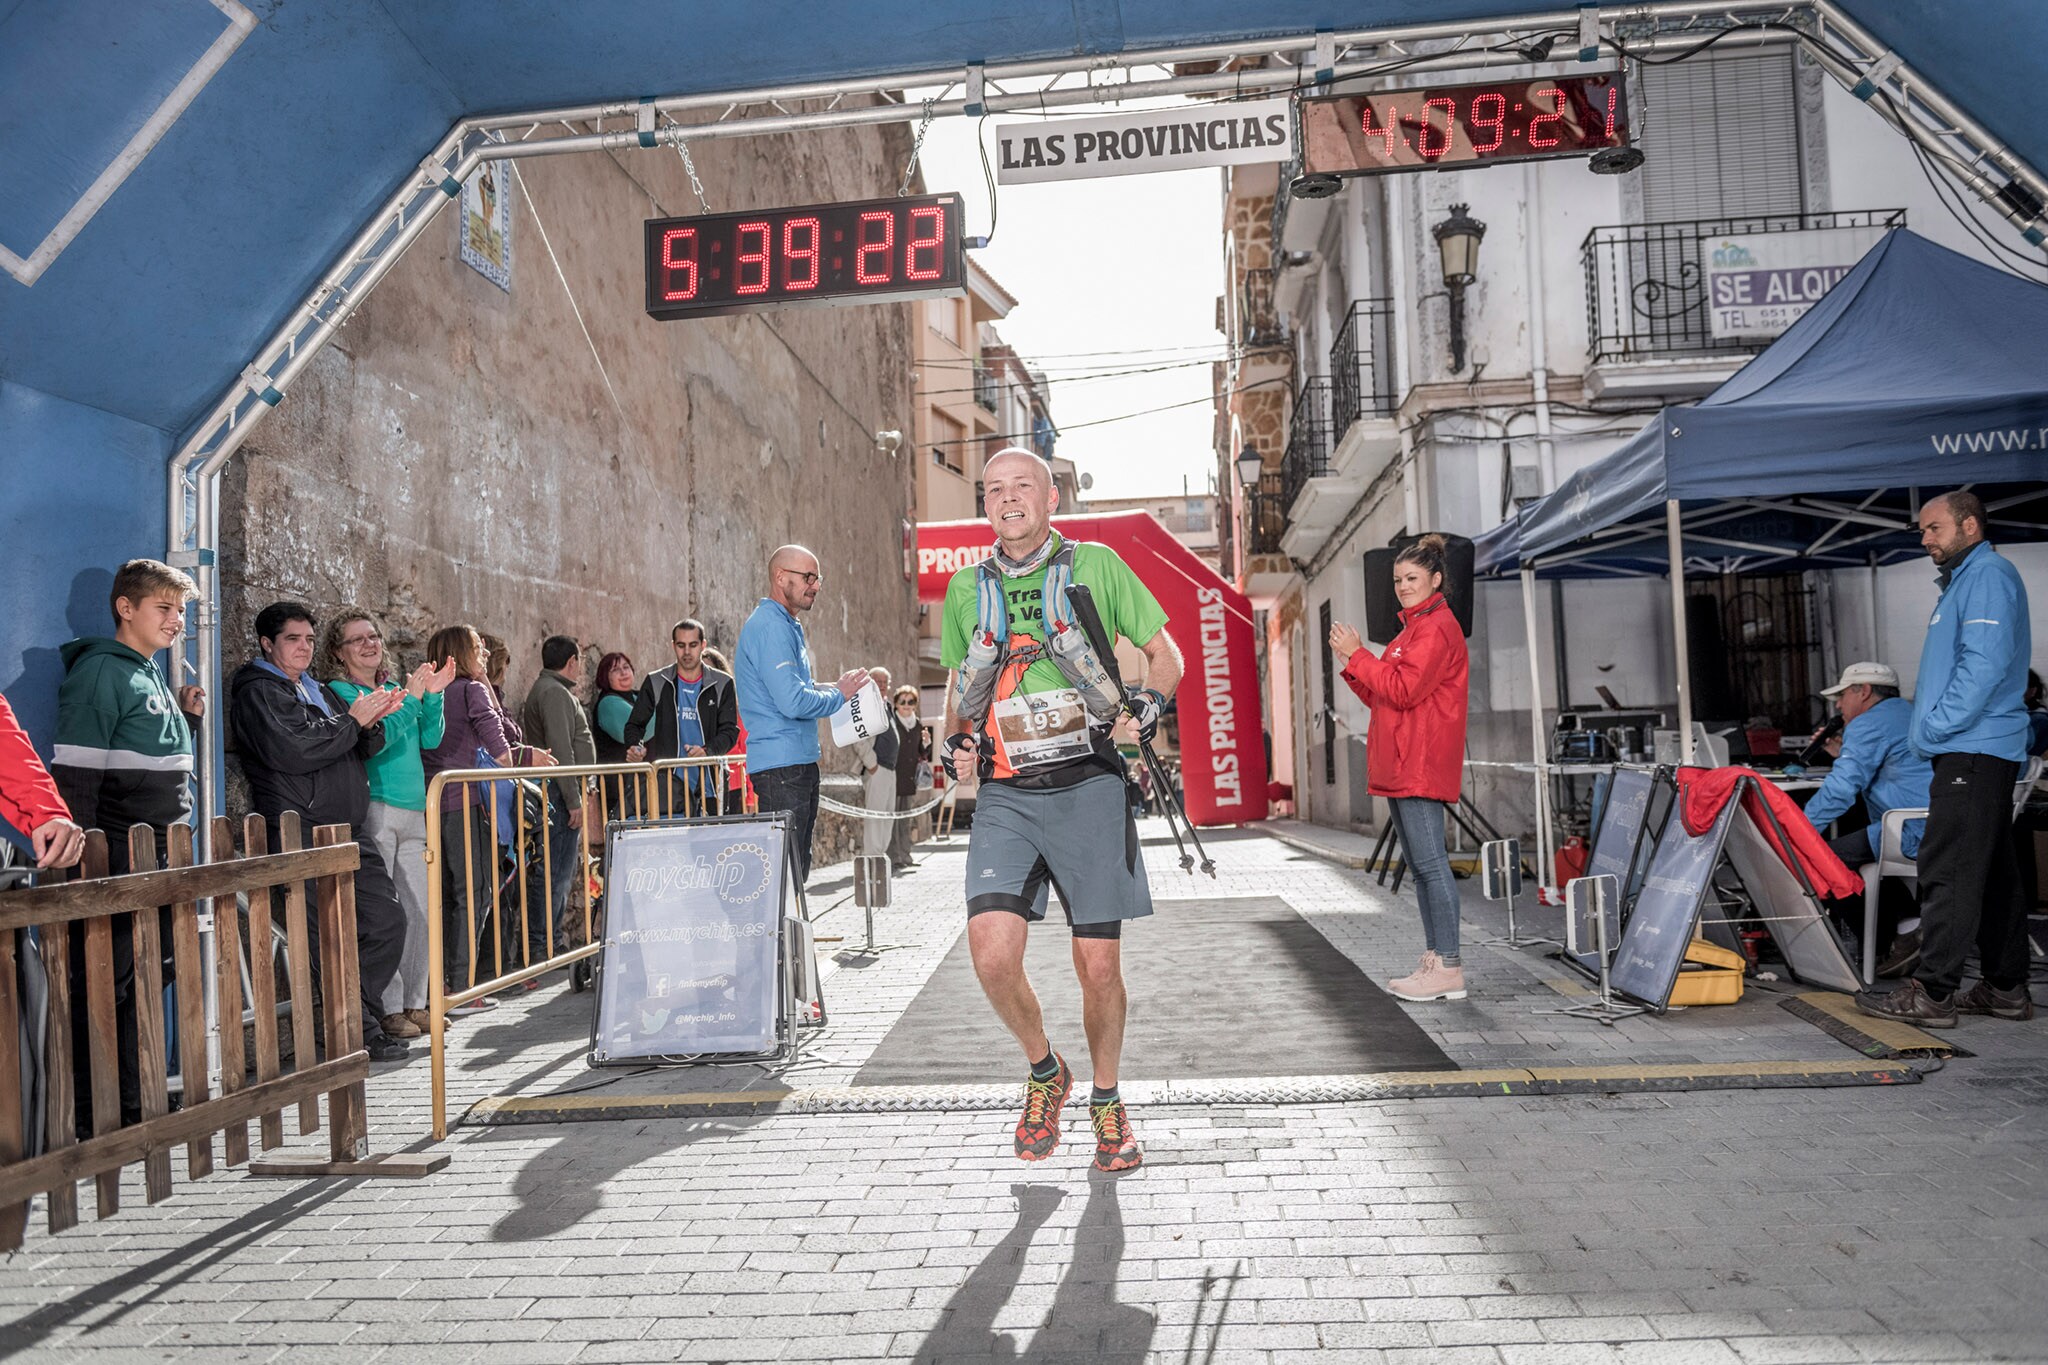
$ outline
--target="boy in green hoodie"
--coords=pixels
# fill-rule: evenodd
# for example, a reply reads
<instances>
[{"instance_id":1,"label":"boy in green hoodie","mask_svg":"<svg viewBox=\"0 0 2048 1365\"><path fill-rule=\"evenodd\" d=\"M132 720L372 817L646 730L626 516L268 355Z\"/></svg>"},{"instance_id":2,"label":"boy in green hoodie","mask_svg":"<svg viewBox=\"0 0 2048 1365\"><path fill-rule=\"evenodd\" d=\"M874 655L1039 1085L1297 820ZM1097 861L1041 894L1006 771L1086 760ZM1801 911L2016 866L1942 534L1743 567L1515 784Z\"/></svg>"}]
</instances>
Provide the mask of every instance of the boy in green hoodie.
<instances>
[{"instance_id":1,"label":"boy in green hoodie","mask_svg":"<svg viewBox=\"0 0 2048 1365\"><path fill-rule=\"evenodd\" d=\"M191 577L156 560L136 559L120 566L109 597L116 627L114 636L75 639L60 648L67 675L62 682L51 772L78 825L105 832L111 873L129 873L129 831L138 824L154 828L160 858L170 825L189 821L193 811L194 729L203 716L204 692L195 685L172 690L154 664L154 655L175 645L183 630L186 604L198 594ZM134 986L132 918L119 915L112 926L122 1124L139 1121L140 1101ZM83 933L71 935L74 1039L86 1038ZM74 1077L81 1137L90 1133L89 1052L83 1046L74 1049Z\"/></svg>"},{"instance_id":2,"label":"boy in green hoodie","mask_svg":"<svg viewBox=\"0 0 2048 1365\"><path fill-rule=\"evenodd\" d=\"M112 872L128 872L128 834L134 824L153 826L161 850L168 825L188 821L193 810L194 728L204 713L204 690L192 685L173 691L153 662L154 655L173 646L183 631L186 605L198 592L190 576L152 559L125 562L116 575L109 599L116 626L113 638L85 637L68 642L59 651L65 666L51 768L61 793L81 827L102 829L107 837Z\"/></svg>"}]
</instances>

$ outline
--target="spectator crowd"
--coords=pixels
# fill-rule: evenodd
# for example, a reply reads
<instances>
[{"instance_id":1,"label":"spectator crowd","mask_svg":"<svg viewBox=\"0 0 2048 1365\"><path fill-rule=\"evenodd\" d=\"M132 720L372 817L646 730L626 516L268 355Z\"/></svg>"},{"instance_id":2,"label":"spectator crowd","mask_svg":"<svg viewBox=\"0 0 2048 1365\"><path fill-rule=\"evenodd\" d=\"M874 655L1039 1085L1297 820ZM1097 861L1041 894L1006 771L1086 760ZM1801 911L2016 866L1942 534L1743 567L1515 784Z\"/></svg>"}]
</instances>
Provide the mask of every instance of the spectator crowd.
<instances>
[{"instance_id":1,"label":"spectator crowd","mask_svg":"<svg viewBox=\"0 0 2048 1365\"><path fill-rule=\"evenodd\" d=\"M700 620L683 618L668 633L674 661L640 676L627 652L588 650L567 634L540 641L537 678L515 709L504 690L513 655L506 641L463 623L437 629L408 669L392 656L377 618L352 608L323 617L299 600L268 603L253 618L253 654L225 682L225 749L239 761L251 810L264 818L275 852L283 815L295 811L305 827L346 825L358 847L355 935L366 1051L377 1061L402 1060L429 1023L429 876L442 878L442 983L450 995L562 951L575 936L571 908L587 840L599 847L605 821L650 815L790 811L797 864L807 876L818 789L818 719L831 716L868 681L869 669L851 670L831 685L813 683L799 612L809 611L822 579L813 555L785 546L770 566L771 589L736 644L747 678L738 679ZM188 575L154 559L122 564L109 591L114 633L65 644L56 733L47 768L0 696L0 817L22 833L40 870L76 865L91 827L104 831L112 874L151 869L129 868L129 830L146 825L164 850L169 827L194 818L197 747L210 701L199 686L172 687L155 659L178 642L197 587ZM908 687L885 734L863 740L857 754L879 811L906 806L931 743ZM447 782L428 809L436 774L490 768L571 768L727 757L724 766L667 769L659 794L617 775L564 774L542 784L521 780ZM139 1120L134 945L125 915L113 931L123 1124ZM868 848L910 866L908 822L876 820ZM79 1048L74 1093L87 1108L89 1051ZM486 996L447 1010L450 1021L493 1008ZM85 990L73 989L74 1026L83 1037ZM430 821L438 824L440 867L427 860Z\"/></svg>"}]
</instances>

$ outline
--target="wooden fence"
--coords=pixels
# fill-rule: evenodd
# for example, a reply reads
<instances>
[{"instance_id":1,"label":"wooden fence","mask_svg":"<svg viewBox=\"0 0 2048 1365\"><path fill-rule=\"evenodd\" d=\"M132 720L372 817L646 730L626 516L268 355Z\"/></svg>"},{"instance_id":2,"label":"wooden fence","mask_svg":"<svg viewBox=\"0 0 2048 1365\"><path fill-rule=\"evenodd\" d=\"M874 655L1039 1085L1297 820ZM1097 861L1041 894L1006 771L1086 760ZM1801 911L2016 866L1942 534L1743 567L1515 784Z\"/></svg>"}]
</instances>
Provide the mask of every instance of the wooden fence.
<instances>
[{"instance_id":1,"label":"wooden fence","mask_svg":"<svg viewBox=\"0 0 2048 1365\"><path fill-rule=\"evenodd\" d=\"M320 826L306 848L297 814L287 813L279 823L279 852L271 854L264 820L252 814L243 823L243 857L232 858L234 826L224 818L214 822L215 862L195 864L191 827L172 826L162 869L109 878L105 837L90 831L78 880L0 895L0 1250L21 1246L31 1198L46 1194L50 1232L77 1225L77 1180L94 1179L100 1219L118 1212L121 1170L141 1161L147 1203L171 1195L173 1151L184 1145L189 1179L200 1180L214 1170L213 1136L222 1136L224 1163L267 1175L424 1175L446 1164L446 1156L368 1156L360 991L355 944L354 872L360 856L346 826ZM47 982L42 1154L27 1157L30 1115L23 1102L18 931L31 928ZM114 929L123 915L131 921L141 1121L121 1127ZM213 902L220 1045L219 1094L209 1093L199 904ZM286 1110L295 1108L299 1135L318 1132L321 1093L327 1096L327 1159L251 1158L249 1123L255 1121L260 1152L283 1145ZM183 1084L180 1108L170 1109L162 961L165 922L178 992L175 1024ZM83 934L86 1039L73 1038L70 940ZM90 1137L75 1132L73 1055L80 1045L88 1051ZM131 830L130 866L160 868L153 832L142 825ZM307 884L312 887L322 990L317 1024ZM281 967L271 890L284 887ZM288 1018L291 1070L286 1070L279 1020ZM247 956L238 895L247 898ZM246 1029L243 974L249 966Z\"/></svg>"}]
</instances>

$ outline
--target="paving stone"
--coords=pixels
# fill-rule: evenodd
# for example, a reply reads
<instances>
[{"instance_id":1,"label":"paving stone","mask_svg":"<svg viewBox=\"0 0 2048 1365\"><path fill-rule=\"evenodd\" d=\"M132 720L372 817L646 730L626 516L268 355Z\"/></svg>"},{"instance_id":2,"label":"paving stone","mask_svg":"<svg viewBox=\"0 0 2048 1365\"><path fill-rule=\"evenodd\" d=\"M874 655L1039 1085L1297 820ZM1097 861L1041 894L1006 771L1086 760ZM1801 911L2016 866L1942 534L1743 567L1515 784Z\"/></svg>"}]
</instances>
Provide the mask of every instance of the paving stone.
<instances>
[{"instance_id":1,"label":"paving stone","mask_svg":"<svg viewBox=\"0 0 2048 1365\"><path fill-rule=\"evenodd\" d=\"M931 1113L637 1120L455 1132L448 1170L423 1182L272 1182L225 1173L149 1207L131 1174L120 1215L53 1237L32 1226L24 1250L0 1264L0 1353L33 1361L333 1359L456 1362L852 1360L1394 1362L1410 1365L1765 1365L1874 1360L2048 1360L2048 1060L2047 1021L1957 1030L1972 1051L1918 1086L1149 1109L1134 1114L1154 1164L1113 1182L1091 1176L1085 1140L1032 1167L1008 1156L1008 1114ZM1533 1017L1559 967L1536 954L1470 947L1471 999L1414 1013L1459 1063L1854 1057L1754 988L1742 1005L1601 1027ZM886 927L907 948L827 977L833 1019L800 1067L652 1073L676 1090L848 1081L961 932L958 844L898 886ZM1374 979L1408 967L1417 948L1413 900L1255 835L1218 838L1219 878L1195 887L1158 877L1161 896L1282 896ZM623 1086L631 1073L585 1070L589 1000L550 985L451 1031L450 1112L503 1090ZM424 1058L372 1078L372 1147L405 1148L425 1131ZM1464 907L1473 937L1502 927L1494 906Z\"/></svg>"}]
</instances>

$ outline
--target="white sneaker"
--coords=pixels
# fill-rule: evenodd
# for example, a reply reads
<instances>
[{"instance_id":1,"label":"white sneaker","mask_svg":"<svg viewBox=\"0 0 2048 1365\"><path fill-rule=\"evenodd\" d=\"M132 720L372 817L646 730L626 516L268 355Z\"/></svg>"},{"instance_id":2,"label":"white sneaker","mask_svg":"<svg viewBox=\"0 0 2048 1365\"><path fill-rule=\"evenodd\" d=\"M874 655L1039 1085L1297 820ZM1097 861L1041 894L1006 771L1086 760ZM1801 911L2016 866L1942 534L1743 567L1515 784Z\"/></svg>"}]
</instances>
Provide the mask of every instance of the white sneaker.
<instances>
[{"instance_id":1,"label":"white sneaker","mask_svg":"<svg viewBox=\"0 0 2048 1365\"><path fill-rule=\"evenodd\" d=\"M1412 1002L1465 999L1467 995L1462 968L1444 965L1438 953L1430 952L1424 955L1423 965L1414 975L1391 982L1389 987L1397 997Z\"/></svg>"}]
</instances>

